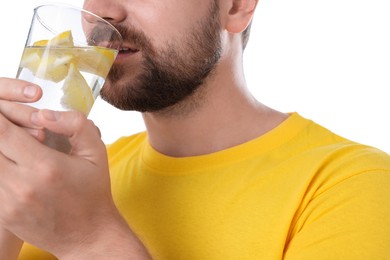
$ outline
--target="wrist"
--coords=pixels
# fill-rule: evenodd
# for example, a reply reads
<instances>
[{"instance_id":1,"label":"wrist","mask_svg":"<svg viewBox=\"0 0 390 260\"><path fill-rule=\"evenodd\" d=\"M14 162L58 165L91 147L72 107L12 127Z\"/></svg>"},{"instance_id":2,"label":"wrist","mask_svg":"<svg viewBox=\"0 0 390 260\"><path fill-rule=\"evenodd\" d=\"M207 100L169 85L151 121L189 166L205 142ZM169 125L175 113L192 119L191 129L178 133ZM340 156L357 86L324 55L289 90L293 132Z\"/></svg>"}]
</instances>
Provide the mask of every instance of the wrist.
<instances>
[{"instance_id":1,"label":"wrist","mask_svg":"<svg viewBox=\"0 0 390 260\"><path fill-rule=\"evenodd\" d=\"M81 259L79 260L88 259L101 260L110 259L116 259L120 260L135 259L140 260L147 259L151 259L151 258L143 244L129 227L120 215L118 220L109 222L109 224L101 225L101 227L94 227L98 231L85 238L79 245L65 253L58 256L61 260Z\"/></svg>"}]
</instances>

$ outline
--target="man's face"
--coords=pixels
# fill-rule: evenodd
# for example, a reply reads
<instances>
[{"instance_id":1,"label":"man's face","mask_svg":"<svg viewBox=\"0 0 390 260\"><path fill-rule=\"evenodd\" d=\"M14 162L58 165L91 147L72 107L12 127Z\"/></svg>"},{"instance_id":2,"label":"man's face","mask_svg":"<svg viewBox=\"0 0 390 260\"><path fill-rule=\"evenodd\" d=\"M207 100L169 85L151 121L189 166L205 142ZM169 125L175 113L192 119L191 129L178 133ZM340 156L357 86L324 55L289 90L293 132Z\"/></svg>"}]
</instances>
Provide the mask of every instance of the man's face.
<instances>
[{"instance_id":1,"label":"man's face","mask_svg":"<svg viewBox=\"0 0 390 260\"><path fill-rule=\"evenodd\" d=\"M160 15L160 21L154 17L156 28L147 31L147 27L154 25L139 26L131 24L131 13L129 19L120 23L113 22L124 38L123 51L121 51L111 71L101 92L102 99L123 110L134 110L144 112L158 111L171 106L187 98L203 84L215 67L221 55L219 12L217 1L210 1L209 6L203 8L203 12L195 11L196 15L189 16L188 22L185 21L185 14L178 13L177 18L171 16L180 11L180 9L173 13L168 10L161 10L160 13L165 11L165 17ZM162 28L161 24L168 26L171 28ZM87 0L86 3L90 2L91 8L93 0ZM162 37L164 30L166 37Z\"/></svg>"}]
</instances>

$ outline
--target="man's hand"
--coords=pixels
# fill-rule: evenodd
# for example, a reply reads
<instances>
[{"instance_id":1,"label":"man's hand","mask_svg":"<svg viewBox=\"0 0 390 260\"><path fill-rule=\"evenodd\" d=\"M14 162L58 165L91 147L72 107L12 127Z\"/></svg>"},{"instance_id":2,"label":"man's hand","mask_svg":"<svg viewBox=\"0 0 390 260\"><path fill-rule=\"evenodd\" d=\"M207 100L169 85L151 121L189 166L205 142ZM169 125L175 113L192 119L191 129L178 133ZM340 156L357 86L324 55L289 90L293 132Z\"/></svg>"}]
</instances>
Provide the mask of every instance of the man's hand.
<instances>
[{"instance_id":1,"label":"man's hand","mask_svg":"<svg viewBox=\"0 0 390 260\"><path fill-rule=\"evenodd\" d=\"M27 86L25 82L0 78L0 112L0 203L2 207L0 214L0 224L22 239L52 253L62 259L80 259L103 258L128 259L132 257L139 259L149 258L147 252L125 223L115 206L111 195L109 173L105 147L101 140L98 128L80 112L58 112L46 110L38 110L8 101L26 102L39 98L40 90L30 97L24 95ZM46 146L41 143L43 128L67 136L73 149L70 154L61 153ZM13 91L6 87L7 83L14 86ZM11 108L18 109L13 115Z\"/></svg>"}]
</instances>

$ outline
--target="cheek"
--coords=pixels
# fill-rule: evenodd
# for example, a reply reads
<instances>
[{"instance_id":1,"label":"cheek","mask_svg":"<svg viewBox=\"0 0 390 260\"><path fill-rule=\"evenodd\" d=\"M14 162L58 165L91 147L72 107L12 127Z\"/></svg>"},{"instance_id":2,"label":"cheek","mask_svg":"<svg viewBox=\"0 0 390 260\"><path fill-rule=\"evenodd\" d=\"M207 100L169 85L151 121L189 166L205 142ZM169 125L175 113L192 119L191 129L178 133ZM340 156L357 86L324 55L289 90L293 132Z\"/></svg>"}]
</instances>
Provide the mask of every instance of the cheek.
<instances>
[{"instance_id":1,"label":"cheek","mask_svg":"<svg viewBox=\"0 0 390 260\"><path fill-rule=\"evenodd\" d=\"M148 4L144 4L141 6L137 6L136 14L134 12L134 23L138 22L136 25L148 35L156 44L170 41L173 39L177 38L181 35L188 33L199 21L203 19L208 12L209 5L209 1L193 1L185 0L187 1L179 0L163 1L159 0L158 3Z\"/></svg>"}]
</instances>

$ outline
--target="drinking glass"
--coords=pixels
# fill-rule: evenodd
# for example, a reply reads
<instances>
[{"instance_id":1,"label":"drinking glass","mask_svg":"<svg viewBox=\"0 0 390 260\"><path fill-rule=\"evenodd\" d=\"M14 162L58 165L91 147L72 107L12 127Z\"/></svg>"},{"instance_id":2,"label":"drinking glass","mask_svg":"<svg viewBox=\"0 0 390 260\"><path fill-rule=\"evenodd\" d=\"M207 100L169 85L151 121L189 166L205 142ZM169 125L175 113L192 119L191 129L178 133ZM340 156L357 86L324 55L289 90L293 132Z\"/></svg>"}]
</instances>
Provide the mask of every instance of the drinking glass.
<instances>
[{"instance_id":1,"label":"drinking glass","mask_svg":"<svg viewBox=\"0 0 390 260\"><path fill-rule=\"evenodd\" d=\"M101 17L80 8L62 4L48 4L35 7L25 46L16 77L39 85L43 91L43 95L40 100L29 104L40 109L48 109L60 111L77 110L88 115L102 87L119 50L122 44L122 37L115 27ZM67 138L47 130L44 143L50 147L63 152L70 153L71 147Z\"/></svg>"}]
</instances>

